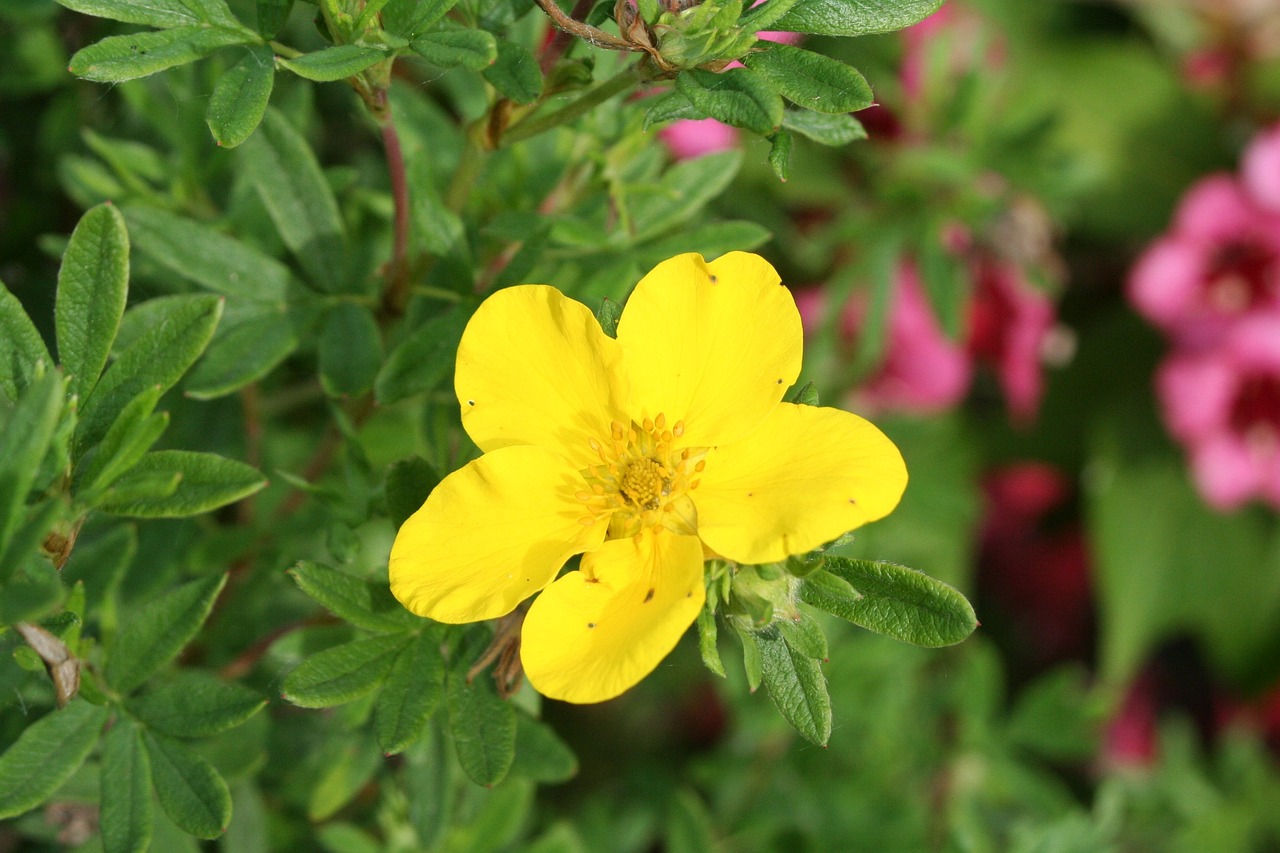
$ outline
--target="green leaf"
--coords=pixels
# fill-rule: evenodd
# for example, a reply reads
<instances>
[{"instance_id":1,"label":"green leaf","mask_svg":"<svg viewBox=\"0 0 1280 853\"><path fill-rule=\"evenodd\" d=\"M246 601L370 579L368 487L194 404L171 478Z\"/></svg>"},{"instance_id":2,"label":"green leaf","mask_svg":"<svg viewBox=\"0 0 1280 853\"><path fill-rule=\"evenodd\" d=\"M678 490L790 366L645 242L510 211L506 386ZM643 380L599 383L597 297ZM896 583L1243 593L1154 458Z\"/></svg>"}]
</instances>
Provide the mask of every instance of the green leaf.
<instances>
[{"instance_id":1,"label":"green leaf","mask_svg":"<svg viewBox=\"0 0 1280 853\"><path fill-rule=\"evenodd\" d=\"M457 0L388 0L381 13L383 27L390 32L411 40L417 37L427 28L441 20L456 4Z\"/></svg>"},{"instance_id":2,"label":"green leaf","mask_svg":"<svg viewBox=\"0 0 1280 853\"><path fill-rule=\"evenodd\" d=\"M259 33L266 38L273 38L285 25L294 6L294 0L256 0L256 8Z\"/></svg>"},{"instance_id":3,"label":"green leaf","mask_svg":"<svg viewBox=\"0 0 1280 853\"><path fill-rule=\"evenodd\" d=\"M221 775L203 758L182 743L174 739L145 732L144 736L152 767L154 787L164 811L180 829L199 838L214 838L224 832L231 818L232 806L229 790Z\"/></svg>"},{"instance_id":4,"label":"green leaf","mask_svg":"<svg viewBox=\"0 0 1280 853\"><path fill-rule=\"evenodd\" d=\"M877 0L803 0L794 5L787 14L773 24L772 29L784 31L833 36L854 36L898 30L919 22L939 8L944 0L898 0L888 3Z\"/></svg>"},{"instance_id":5,"label":"green leaf","mask_svg":"<svg viewBox=\"0 0 1280 853\"><path fill-rule=\"evenodd\" d=\"M784 97L806 110L835 114L852 112L866 108L874 102L872 90L862 75L850 66L824 55L786 44L771 43L765 49L751 52L743 60L747 67L768 79Z\"/></svg>"},{"instance_id":6,"label":"green leaf","mask_svg":"<svg viewBox=\"0 0 1280 853\"><path fill-rule=\"evenodd\" d=\"M42 462L55 438L64 403L64 388L61 375L50 369L45 375L31 384L8 415L7 422L0 420L0 553L4 552L7 544L23 516L29 492L35 486ZM0 567L0 579L4 576L5 567Z\"/></svg>"},{"instance_id":7,"label":"green leaf","mask_svg":"<svg viewBox=\"0 0 1280 853\"><path fill-rule=\"evenodd\" d=\"M180 0L57 0L61 5L68 9L92 16L134 24L139 24L162 28L181 27L200 23L194 11Z\"/></svg>"},{"instance_id":8,"label":"green leaf","mask_svg":"<svg viewBox=\"0 0 1280 853\"><path fill-rule=\"evenodd\" d=\"M57 572L50 562L31 550L22 562L8 564L11 568L16 566L16 570L0 589L0 626L43 618L59 604L65 591ZM56 520L58 511L62 506L59 501L48 501L32 513L33 517L14 539L13 543L38 547L39 539L35 537L26 538L23 534L28 528L32 533L48 532L47 522L51 519ZM55 508L51 515L44 511L50 506ZM17 550L11 547L5 557Z\"/></svg>"},{"instance_id":9,"label":"green leaf","mask_svg":"<svg viewBox=\"0 0 1280 853\"><path fill-rule=\"evenodd\" d=\"M266 45L255 45L247 50L246 55L222 75L215 86L206 109L206 122L217 144L222 147L233 148L245 141L259 125L265 113L274 84L275 66L273 51Z\"/></svg>"},{"instance_id":10,"label":"green leaf","mask_svg":"<svg viewBox=\"0 0 1280 853\"><path fill-rule=\"evenodd\" d=\"M827 556L825 569L861 593L861 598L832 605L828 612L873 631L919 646L940 647L961 642L978 626L973 609L964 596L952 587L915 570L894 564ZM823 609L829 608L811 598L808 592L811 581L806 581L801 599Z\"/></svg>"},{"instance_id":11,"label":"green leaf","mask_svg":"<svg viewBox=\"0 0 1280 853\"><path fill-rule=\"evenodd\" d=\"M432 64L445 68L461 67L473 71L481 71L496 63L498 55L497 41L491 34L483 30L463 29L445 29L423 34L411 43L410 48Z\"/></svg>"},{"instance_id":12,"label":"green leaf","mask_svg":"<svg viewBox=\"0 0 1280 853\"><path fill-rule=\"evenodd\" d=\"M225 27L229 29L245 29L241 23L224 0L180 0L186 5L191 8L199 20L207 24Z\"/></svg>"},{"instance_id":13,"label":"green leaf","mask_svg":"<svg viewBox=\"0 0 1280 853\"><path fill-rule=\"evenodd\" d=\"M774 622L784 640L792 650L807 657L823 662L828 659L828 649L826 637L818 623L809 615L800 612L798 619L780 618Z\"/></svg>"},{"instance_id":14,"label":"green leaf","mask_svg":"<svg viewBox=\"0 0 1280 853\"><path fill-rule=\"evenodd\" d=\"M738 22L738 26L744 31L755 32L774 29L772 25L801 0L768 0L768 2L755 4Z\"/></svg>"},{"instance_id":15,"label":"green leaf","mask_svg":"<svg viewBox=\"0 0 1280 853\"><path fill-rule=\"evenodd\" d=\"M389 57L387 53L378 49L348 44L340 44L291 59L279 58L275 61L281 66L306 79L317 82L329 82L346 79L355 75Z\"/></svg>"},{"instance_id":16,"label":"green leaf","mask_svg":"<svg viewBox=\"0 0 1280 853\"><path fill-rule=\"evenodd\" d=\"M0 281L0 391L11 401L16 401L21 393L34 379L37 364L42 363L47 367L52 367L53 362L38 331L15 296Z\"/></svg>"},{"instance_id":17,"label":"green leaf","mask_svg":"<svg viewBox=\"0 0 1280 853\"><path fill-rule=\"evenodd\" d=\"M51 712L26 728L0 757L0 820L11 818L31 810L46 800L70 777L86 758L98 740L98 735L108 715L107 709L74 699L65 709Z\"/></svg>"},{"instance_id":18,"label":"green leaf","mask_svg":"<svg viewBox=\"0 0 1280 853\"><path fill-rule=\"evenodd\" d=\"M676 791L669 803L664 824L664 850L668 853L702 853L716 848L713 822L707 806L695 792L686 787Z\"/></svg>"},{"instance_id":19,"label":"green leaf","mask_svg":"<svg viewBox=\"0 0 1280 853\"><path fill-rule=\"evenodd\" d=\"M108 37L77 52L71 58L69 70L78 77L97 82L121 82L146 76L200 59L223 47L253 41L254 35L247 32L202 25Z\"/></svg>"},{"instance_id":20,"label":"green leaf","mask_svg":"<svg viewBox=\"0 0 1280 853\"><path fill-rule=\"evenodd\" d=\"M76 456L98 443L125 406L139 394L152 386L159 386L162 393L172 387L204 350L212 336L221 316L223 301L220 297L201 295L166 296L145 331L122 351L108 369L81 408L81 417L75 436Z\"/></svg>"},{"instance_id":21,"label":"green leaf","mask_svg":"<svg viewBox=\"0 0 1280 853\"><path fill-rule=\"evenodd\" d=\"M325 291L335 292L343 289L346 266L345 234L335 198L312 151L303 138L278 111L268 109L259 131L248 138L240 149L246 171L286 246L292 251L315 284Z\"/></svg>"},{"instance_id":22,"label":"green leaf","mask_svg":"<svg viewBox=\"0 0 1280 853\"><path fill-rule=\"evenodd\" d=\"M865 129L857 119L849 115L828 115L802 110L786 110L783 123L786 128L826 146L837 147L867 137Z\"/></svg>"},{"instance_id":23,"label":"green leaf","mask_svg":"<svg viewBox=\"0 0 1280 853\"><path fill-rule=\"evenodd\" d=\"M409 613L392 595L386 583L376 584L313 562L301 561L288 572L305 593L337 616L357 627L378 632L401 632L421 624L421 620Z\"/></svg>"},{"instance_id":24,"label":"green leaf","mask_svg":"<svg viewBox=\"0 0 1280 853\"><path fill-rule=\"evenodd\" d=\"M694 69L681 72L676 78L676 89L697 109L708 117L767 136L777 131L782 124L784 110L782 98L771 84L765 78L746 68L733 68L720 73Z\"/></svg>"},{"instance_id":25,"label":"green leaf","mask_svg":"<svg viewBox=\"0 0 1280 853\"><path fill-rule=\"evenodd\" d=\"M89 496L109 486L138 462L165 430L169 421L167 413L152 414L161 394L158 386L144 390L128 404L108 430L101 443L90 453L81 458L73 479L74 491L78 497Z\"/></svg>"},{"instance_id":26,"label":"green leaf","mask_svg":"<svg viewBox=\"0 0 1280 853\"><path fill-rule=\"evenodd\" d=\"M453 738L459 762L467 776L480 785L493 786L505 778L514 760L517 723L515 709L511 704L500 699L484 681L467 684L464 677L451 672L448 681L447 703L449 730Z\"/></svg>"},{"instance_id":27,"label":"green leaf","mask_svg":"<svg viewBox=\"0 0 1280 853\"><path fill-rule=\"evenodd\" d=\"M397 529L415 512L422 506L429 494L439 482L440 478L435 469L428 461L417 455L391 464L386 478L385 489L388 510L393 524Z\"/></svg>"},{"instance_id":28,"label":"green leaf","mask_svg":"<svg viewBox=\"0 0 1280 853\"><path fill-rule=\"evenodd\" d=\"M184 394L194 399L211 399L229 394L265 376L297 349L299 342L285 305L281 303L248 303L227 317L219 327L205 354L184 382Z\"/></svg>"},{"instance_id":29,"label":"green leaf","mask_svg":"<svg viewBox=\"0 0 1280 853\"><path fill-rule=\"evenodd\" d=\"M118 497L104 501L99 507L105 512L117 515L147 518L177 518L201 514L244 498L266 486L266 481L256 469L243 463L214 454L201 452L166 450L145 454L118 484L119 488L126 489L133 478L159 478L177 474L180 478L176 491L169 495L152 498L123 499Z\"/></svg>"},{"instance_id":30,"label":"green leaf","mask_svg":"<svg viewBox=\"0 0 1280 853\"><path fill-rule=\"evenodd\" d=\"M226 682L211 674L192 670L183 670L173 680L157 689L125 701L127 710L150 728L162 734L184 738L207 737L240 725L266 706L266 700L257 692L239 684Z\"/></svg>"},{"instance_id":31,"label":"green leaf","mask_svg":"<svg viewBox=\"0 0 1280 853\"><path fill-rule=\"evenodd\" d=\"M646 101L648 108L644 117L643 129L647 131L655 125L678 120L707 118L684 95L677 91L671 90Z\"/></svg>"},{"instance_id":32,"label":"green leaf","mask_svg":"<svg viewBox=\"0 0 1280 853\"><path fill-rule=\"evenodd\" d=\"M393 666L400 651L412 639L402 634L391 634L368 637L325 650L306 659L285 678L283 697L296 705L315 708L330 707L354 700L372 691L384 680Z\"/></svg>"},{"instance_id":33,"label":"green leaf","mask_svg":"<svg viewBox=\"0 0 1280 853\"><path fill-rule=\"evenodd\" d=\"M817 660L795 651L781 637L766 633L756 635L761 649L763 680L772 700L784 718L809 741L824 747L830 738L832 722L831 708L825 679Z\"/></svg>"},{"instance_id":34,"label":"green leaf","mask_svg":"<svg viewBox=\"0 0 1280 853\"><path fill-rule=\"evenodd\" d=\"M518 712L515 745L515 756L510 770L510 774L545 784L558 784L573 778L578 772L578 761L572 750L563 742L551 727L525 713Z\"/></svg>"},{"instance_id":35,"label":"green leaf","mask_svg":"<svg viewBox=\"0 0 1280 853\"><path fill-rule=\"evenodd\" d=\"M643 250L646 257L652 257L655 263L685 252L696 252L707 257L717 257L731 251L748 251L766 243L773 235L764 227L748 220L731 220L701 223L678 229L669 235L645 244Z\"/></svg>"},{"instance_id":36,"label":"green leaf","mask_svg":"<svg viewBox=\"0 0 1280 853\"><path fill-rule=\"evenodd\" d=\"M73 231L59 270L56 296L55 315L59 359L68 377L69 392L83 400L88 396L105 364L118 330L127 299L129 271L129 242L124 220L119 210L111 204L101 204L87 211Z\"/></svg>"},{"instance_id":37,"label":"green leaf","mask_svg":"<svg viewBox=\"0 0 1280 853\"><path fill-rule=\"evenodd\" d=\"M451 811L455 801L457 764L448 753L444 735L439 725L429 723L425 734L405 752L405 787L408 798L409 819L422 849L435 850L440 837L451 824Z\"/></svg>"},{"instance_id":38,"label":"green leaf","mask_svg":"<svg viewBox=\"0 0 1280 853\"><path fill-rule=\"evenodd\" d=\"M720 656L717 641L717 627L715 614L709 610L704 608L699 614L697 624L699 635L699 648L704 665L713 673L721 677L726 677L726 672Z\"/></svg>"},{"instance_id":39,"label":"green leaf","mask_svg":"<svg viewBox=\"0 0 1280 853\"><path fill-rule=\"evenodd\" d=\"M348 804L368 783L383 762L382 758L369 740L362 736L347 736L325 745L321 756L320 771L307 803L307 817L314 822L324 821Z\"/></svg>"},{"instance_id":40,"label":"green leaf","mask_svg":"<svg viewBox=\"0 0 1280 853\"><path fill-rule=\"evenodd\" d=\"M616 302L606 297L601 300L600 305L595 312L595 316L603 331L608 337L616 338L617 326L622 314L622 307Z\"/></svg>"},{"instance_id":41,"label":"green leaf","mask_svg":"<svg viewBox=\"0 0 1280 853\"><path fill-rule=\"evenodd\" d=\"M853 608L862 597L845 579L821 569L806 576L800 590L802 601L825 612L847 619L854 612Z\"/></svg>"},{"instance_id":42,"label":"green leaf","mask_svg":"<svg viewBox=\"0 0 1280 853\"><path fill-rule=\"evenodd\" d=\"M771 146L768 158L770 166L780 181L786 182L789 177L792 151L794 146L794 136L783 128L770 137Z\"/></svg>"},{"instance_id":43,"label":"green leaf","mask_svg":"<svg viewBox=\"0 0 1280 853\"><path fill-rule=\"evenodd\" d=\"M541 94L543 89L542 74L537 60L529 49L515 42L498 40L496 60L482 72L485 79L500 93L511 100L521 104L533 103Z\"/></svg>"},{"instance_id":44,"label":"green leaf","mask_svg":"<svg viewBox=\"0 0 1280 853\"><path fill-rule=\"evenodd\" d=\"M381 334L371 311L351 302L340 302L328 313L319 342L319 371L321 384L327 394L333 397L357 396L372 388L382 362L383 354Z\"/></svg>"},{"instance_id":45,"label":"green leaf","mask_svg":"<svg viewBox=\"0 0 1280 853\"><path fill-rule=\"evenodd\" d=\"M110 643L104 674L108 683L121 694L131 691L171 660L193 639L208 616L214 602L226 581L226 574L190 581L168 592L152 597L135 608Z\"/></svg>"},{"instance_id":46,"label":"green leaf","mask_svg":"<svg viewBox=\"0 0 1280 853\"><path fill-rule=\"evenodd\" d=\"M152 833L151 776L150 760L137 725L126 717L120 717L102 739L102 777L100 811L101 836L104 853L141 853L149 848Z\"/></svg>"},{"instance_id":47,"label":"green leaf","mask_svg":"<svg viewBox=\"0 0 1280 853\"><path fill-rule=\"evenodd\" d=\"M459 341L469 318L468 313L457 306L432 319L412 332L393 349L377 375L374 386L376 399L381 404L393 403L413 395L433 390L453 369Z\"/></svg>"},{"instance_id":48,"label":"green leaf","mask_svg":"<svg viewBox=\"0 0 1280 853\"><path fill-rule=\"evenodd\" d=\"M386 755L399 754L420 737L428 720L444 698L444 662L441 655L439 634L428 630L404 648L399 654L374 705L374 729L379 746Z\"/></svg>"},{"instance_id":49,"label":"green leaf","mask_svg":"<svg viewBox=\"0 0 1280 853\"><path fill-rule=\"evenodd\" d=\"M749 691L753 693L758 689L763 677L763 661L760 643L755 632L744 629L736 624L732 626L743 647L743 654L744 670L747 680Z\"/></svg>"},{"instance_id":50,"label":"green leaf","mask_svg":"<svg viewBox=\"0 0 1280 853\"><path fill-rule=\"evenodd\" d=\"M632 202L631 213L637 241L649 239L693 217L726 188L742 165L742 153L735 150L710 154L677 163L664 173L658 184Z\"/></svg>"}]
</instances>

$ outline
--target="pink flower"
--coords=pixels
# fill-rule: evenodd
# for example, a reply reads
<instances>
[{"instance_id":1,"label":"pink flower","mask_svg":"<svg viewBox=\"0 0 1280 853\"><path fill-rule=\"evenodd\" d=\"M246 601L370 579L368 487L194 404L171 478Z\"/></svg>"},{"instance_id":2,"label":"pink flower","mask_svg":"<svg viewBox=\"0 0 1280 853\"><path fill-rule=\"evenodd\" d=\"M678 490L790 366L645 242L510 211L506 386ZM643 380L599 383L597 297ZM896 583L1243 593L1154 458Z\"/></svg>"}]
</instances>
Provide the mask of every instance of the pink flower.
<instances>
[{"instance_id":1,"label":"pink flower","mask_svg":"<svg viewBox=\"0 0 1280 853\"><path fill-rule=\"evenodd\" d=\"M1023 423L1033 420L1038 410L1043 390L1041 356L1045 340L1055 321L1054 305L1047 296L1029 283L1015 265L984 257L974 264L975 291L970 305L968 351L976 360L988 362L994 367L1013 419Z\"/></svg>"},{"instance_id":2,"label":"pink flower","mask_svg":"<svg viewBox=\"0 0 1280 853\"><path fill-rule=\"evenodd\" d=\"M1118 712L1107 724L1104 735L1103 760L1108 769L1139 768L1150 766L1157 758L1157 710L1154 679L1149 675L1141 675L1131 684Z\"/></svg>"},{"instance_id":3,"label":"pink flower","mask_svg":"<svg viewBox=\"0 0 1280 853\"><path fill-rule=\"evenodd\" d=\"M909 98L921 96L924 86L926 63L930 43L946 30L953 17L954 6L948 3L926 18L902 31L904 50L899 72L902 89Z\"/></svg>"},{"instance_id":4,"label":"pink flower","mask_svg":"<svg viewBox=\"0 0 1280 853\"><path fill-rule=\"evenodd\" d=\"M1219 345L1207 350L1176 352L1157 372L1157 389L1168 429L1189 451L1193 477L1206 502L1222 510L1234 509L1255 496L1280 509L1280 312L1267 316L1260 315L1242 320Z\"/></svg>"},{"instance_id":5,"label":"pink flower","mask_svg":"<svg viewBox=\"0 0 1280 853\"><path fill-rule=\"evenodd\" d=\"M1259 205L1273 212L1280 213L1280 123L1256 135L1244 153L1241 168L1243 182Z\"/></svg>"},{"instance_id":6,"label":"pink flower","mask_svg":"<svg viewBox=\"0 0 1280 853\"><path fill-rule=\"evenodd\" d=\"M1183 344L1194 347L1210 346L1243 316L1280 311L1280 213L1271 213L1259 207L1232 176L1221 174L1202 179L1182 198L1171 230L1148 248L1134 268L1129 283L1129 297L1140 312Z\"/></svg>"}]
</instances>

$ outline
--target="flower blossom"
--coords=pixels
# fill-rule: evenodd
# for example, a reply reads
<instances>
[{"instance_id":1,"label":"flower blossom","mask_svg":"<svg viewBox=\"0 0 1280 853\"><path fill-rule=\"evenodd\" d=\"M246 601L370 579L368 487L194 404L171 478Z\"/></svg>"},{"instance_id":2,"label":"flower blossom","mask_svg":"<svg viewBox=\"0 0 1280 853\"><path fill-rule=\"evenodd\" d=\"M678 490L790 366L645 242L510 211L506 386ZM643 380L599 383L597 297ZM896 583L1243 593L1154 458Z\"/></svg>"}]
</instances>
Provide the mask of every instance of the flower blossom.
<instances>
[{"instance_id":1,"label":"flower blossom","mask_svg":"<svg viewBox=\"0 0 1280 853\"><path fill-rule=\"evenodd\" d=\"M548 697L574 702L600 702L631 688L668 654L704 606L703 560L713 556L744 564L772 563L808 551L894 509L906 485L906 468L896 447L871 423L845 411L783 403L784 393L800 374L802 326L794 301L771 266L756 255L734 252L709 263L692 253L662 262L635 286L613 339L605 334L589 309L549 286L525 285L499 290L483 302L466 327L458 350L455 383L464 429L485 453L445 478L398 533L390 556L390 583L395 596L415 614L454 624L507 615L537 592L522 625L521 661L532 686ZM567 559L583 553L578 567L558 576Z\"/></svg>"},{"instance_id":2,"label":"flower blossom","mask_svg":"<svg viewBox=\"0 0 1280 853\"><path fill-rule=\"evenodd\" d=\"M1262 207L1274 213L1280 213L1280 124L1276 124L1254 137L1244 153L1241 165L1242 179L1255 201Z\"/></svg>"},{"instance_id":3,"label":"flower blossom","mask_svg":"<svg viewBox=\"0 0 1280 853\"><path fill-rule=\"evenodd\" d=\"M1027 423L1035 419L1043 392L1042 357L1047 339L1055 322L1054 305L1045 293L1031 285L1014 264L984 257L974 263L975 292L969 306L968 325L968 351L975 360L989 364L994 370L1011 414L1016 422Z\"/></svg>"}]
</instances>

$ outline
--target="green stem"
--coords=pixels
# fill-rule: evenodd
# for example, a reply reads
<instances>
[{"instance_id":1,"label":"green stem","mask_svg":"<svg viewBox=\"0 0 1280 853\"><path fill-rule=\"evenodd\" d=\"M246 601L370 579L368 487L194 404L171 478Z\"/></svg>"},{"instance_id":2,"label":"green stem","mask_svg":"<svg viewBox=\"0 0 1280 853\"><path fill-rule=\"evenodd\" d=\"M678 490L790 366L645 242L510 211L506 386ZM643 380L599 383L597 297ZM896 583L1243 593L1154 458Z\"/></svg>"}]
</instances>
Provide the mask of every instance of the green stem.
<instances>
[{"instance_id":1,"label":"green stem","mask_svg":"<svg viewBox=\"0 0 1280 853\"><path fill-rule=\"evenodd\" d=\"M625 91L644 79L637 66L633 65L624 69L617 74L588 91L576 100L553 112L524 119L507 130L502 137L502 144L515 143L542 133L580 117L598 105Z\"/></svg>"},{"instance_id":2,"label":"green stem","mask_svg":"<svg viewBox=\"0 0 1280 853\"><path fill-rule=\"evenodd\" d=\"M477 136L484 132L486 119L482 118L466 132L463 149L445 198L446 207L453 213L460 213L465 205L483 164L485 151Z\"/></svg>"}]
</instances>

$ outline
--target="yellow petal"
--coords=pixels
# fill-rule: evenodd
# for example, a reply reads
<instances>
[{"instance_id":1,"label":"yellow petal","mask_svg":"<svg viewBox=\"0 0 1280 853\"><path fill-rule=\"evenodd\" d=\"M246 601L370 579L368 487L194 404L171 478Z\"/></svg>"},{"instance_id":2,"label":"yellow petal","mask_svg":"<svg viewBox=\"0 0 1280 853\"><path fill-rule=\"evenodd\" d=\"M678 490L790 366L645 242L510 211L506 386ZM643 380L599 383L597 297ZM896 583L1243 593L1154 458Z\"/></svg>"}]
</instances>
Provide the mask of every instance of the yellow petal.
<instances>
[{"instance_id":1,"label":"yellow petal","mask_svg":"<svg viewBox=\"0 0 1280 853\"><path fill-rule=\"evenodd\" d=\"M834 409L781 403L759 429L743 440L709 452L699 487L691 493L698 510L698 534L713 551L738 562L756 564L781 560L790 555L804 553L852 529L885 516L896 506L907 484L906 466L896 446L874 425L851 413Z\"/></svg>"},{"instance_id":2,"label":"yellow petal","mask_svg":"<svg viewBox=\"0 0 1280 853\"><path fill-rule=\"evenodd\" d=\"M512 611L519 602L551 583L568 557L593 547L603 539L608 519L586 526L578 520L587 514L573 494L582 488L580 477L562 457L541 448L522 446L492 451L446 477L401 528L392 547L389 566L391 591L411 612L443 622L460 623L496 618Z\"/></svg>"},{"instance_id":3,"label":"yellow petal","mask_svg":"<svg viewBox=\"0 0 1280 853\"><path fill-rule=\"evenodd\" d=\"M683 445L708 446L731 442L748 434L764 419L799 375L802 352L802 325L794 300L769 262L753 254L732 252L709 264L698 254L681 255L659 264L637 286L629 298L619 324L618 334L631 384L633 417L642 418L664 413L670 423L684 420Z\"/></svg>"},{"instance_id":4,"label":"yellow petal","mask_svg":"<svg viewBox=\"0 0 1280 853\"><path fill-rule=\"evenodd\" d=\"M704 598L701 544L696 537L649 531L639 537L611 540L583 558L581 571L569 573L552 583L533 603L523 624L521 654L524 670L531 684L546 697L579 703L599 702L615 697L639 682L671 651L702 608Z\"/></svg>"},{"instance_id":5,"label":"yellow petal","mask_svg":"<svg viewBox=\"0 0 1280 853\"><path fill-rule=\"evenodd\" d=\"M608 439L612 420L629 423L625 410L625 379L620 370L621 351L616 342L605 335L589 309L549 286L526 285L499 290L483 302L467 325L458 349L455 388L461 406L463 427L479 447L486 451L514 445L531 444L557 451L571 460L578 471L600 460L587 445L588 439Z\"/></svg>"}]
</instances>

